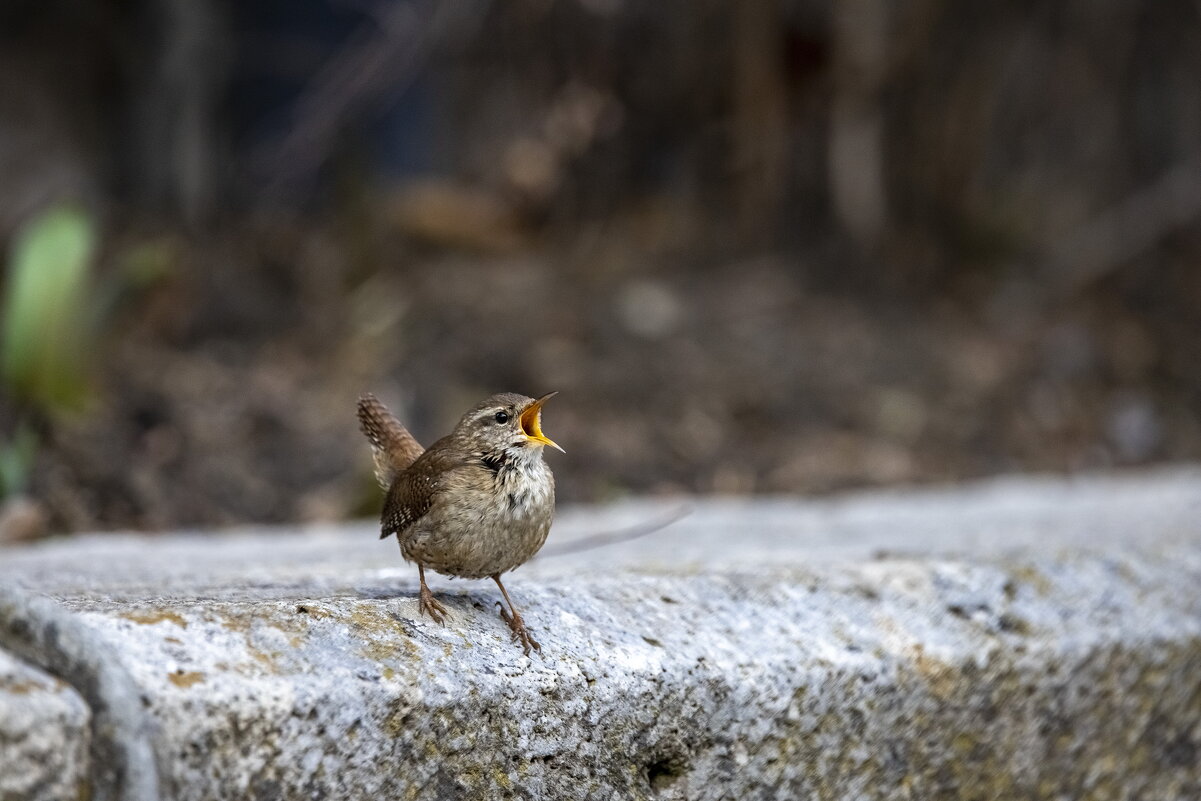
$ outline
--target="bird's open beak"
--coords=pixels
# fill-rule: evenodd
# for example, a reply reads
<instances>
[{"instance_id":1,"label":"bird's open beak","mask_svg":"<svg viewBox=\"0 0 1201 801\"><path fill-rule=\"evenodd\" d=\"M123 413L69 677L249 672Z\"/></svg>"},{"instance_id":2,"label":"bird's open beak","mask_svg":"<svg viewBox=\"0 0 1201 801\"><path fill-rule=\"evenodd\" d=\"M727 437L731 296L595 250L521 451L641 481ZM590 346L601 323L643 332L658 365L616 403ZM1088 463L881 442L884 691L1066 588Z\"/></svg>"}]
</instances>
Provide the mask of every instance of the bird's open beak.
<instances>
[{"instance_id":1,"label":"bird's open beak","mask_svg":"<svg viewBox=\"0 0 1201 801\"><path fill-rule=\"evenodd\" d=\"M557 392L551 392L537 399L520 414L520 423L522 430L529 440L552 447L564 453L562 448L542 433L541 426L541 409L546 401L558 394Z\"/></svg>"}]
</instances>

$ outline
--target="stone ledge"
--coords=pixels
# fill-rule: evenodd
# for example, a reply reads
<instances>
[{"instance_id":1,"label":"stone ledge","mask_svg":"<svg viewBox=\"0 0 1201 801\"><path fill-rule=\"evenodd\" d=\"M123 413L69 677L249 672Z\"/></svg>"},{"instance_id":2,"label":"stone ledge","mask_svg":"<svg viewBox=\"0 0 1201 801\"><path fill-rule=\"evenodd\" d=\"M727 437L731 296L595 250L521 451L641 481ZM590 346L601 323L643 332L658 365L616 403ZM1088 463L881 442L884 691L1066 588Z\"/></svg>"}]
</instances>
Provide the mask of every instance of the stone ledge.
<instances>
[{"instance_id":1,"label":"stone ledge","mask_svg":"<svg viewBox=\"0 0 1201 801\"><path fill-rule=\"evenodd\" d=\"M49 798L79 798L88 781L89 710L82 698L67 684L0 651L0 799Z\"/></svg>"},{"instance_id":2,"label":"stone ledge","mask_svg":"<svg viewBox=\"0 0 1201 801\"><path fill-rule=\"evenodd\" d=\"M414 570L402 564L394 542L375 541L370 525L167 537L89 537L0 552L0 580L48 594L112 649L145 698L165 798L930 798L1201 798L1201 470L1186 469L1078 480L1006 479L956 489L866 494L821 501L698 501L692 516L651 537L584 554L537 560L506 582L545 651L529 660L508 640L487 582L438 582L454 618L444 629L416 615ZM660 507L641 501L605 510L569 510L551 540L654 517ZM68 723L45 729L86 762L81 701L67 689ZM0 662L0 721L27 720L13 716ZM74 788L46 785L33 798L75 797Z\"/></svg>"}]
</instances>

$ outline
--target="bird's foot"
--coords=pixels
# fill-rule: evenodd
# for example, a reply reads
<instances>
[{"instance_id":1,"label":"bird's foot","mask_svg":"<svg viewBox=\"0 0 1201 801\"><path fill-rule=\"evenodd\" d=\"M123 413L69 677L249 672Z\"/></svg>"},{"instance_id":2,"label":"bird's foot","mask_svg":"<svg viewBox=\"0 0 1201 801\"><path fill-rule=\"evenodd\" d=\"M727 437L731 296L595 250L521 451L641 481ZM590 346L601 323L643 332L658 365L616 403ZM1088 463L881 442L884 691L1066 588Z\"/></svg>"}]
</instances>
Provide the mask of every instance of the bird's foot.
<instances>
[{"instance_id":1,"label":"bird's foot","mask_svg":"<svg viewBox=\"0 0 1201 801\"><path fill-rule=\"evenodd\" d=\"M438 601L428 587L423 584L420 590L419 597L419 614L428 614L431 619L438 624L445 625L445 619L449 614L445 606Z\"/></svg>"},{"instance_id":2,"label":"bird's foot","mask_svg":"<svg viewBox=\"0 0 1201 801\"><path fill-rule=\"evenodd\" d=\"M520 614L514 611L511 615L503 605L498 602L500 615L511 630L511 639L520 642L525 655L529 656L531 649L541 652L541 646L529 633Z\"/></svg>"}]
</instances>

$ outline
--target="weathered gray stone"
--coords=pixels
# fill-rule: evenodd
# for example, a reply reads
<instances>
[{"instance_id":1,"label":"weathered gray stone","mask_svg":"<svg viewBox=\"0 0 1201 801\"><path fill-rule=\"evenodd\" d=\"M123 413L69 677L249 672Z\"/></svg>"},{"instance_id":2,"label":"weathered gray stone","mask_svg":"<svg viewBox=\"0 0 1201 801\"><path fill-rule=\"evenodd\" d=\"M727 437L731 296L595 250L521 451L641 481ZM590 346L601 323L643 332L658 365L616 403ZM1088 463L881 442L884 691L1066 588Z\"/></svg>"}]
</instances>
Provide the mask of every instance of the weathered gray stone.
<instances>
[{"instance_id":1,"label":"weathered gray stone","mask_svg":"<svg viewBox=\"0 0 1201 801\"><path fill-rule=\"evenodd\" d=\"M176 537L97 536L0 552L0 580L47 592L111 646L145 698L154 730L165 796L181 798L1096 798L1201 798L1201 470L1179 469L1123 478L1002 480L960 489L863 495L823 501L697 501L692 516L648 538L591 552L535 561L505 582L545 650L526 659L495 613L495 589L485 582L436 582L455 619L443 629L416 614L414 569L402 564L394 542L375 540L372 526ZM662 505L640 501L606 510L576 509L565 514L551 544L586 531L641 521L662 513Z\"/></svg>"},{"instance_id":2,"label":"weathered gray stone","mask_svg":"<svg viewBox=\"0 0 1201 801\"><path fill-rule=\"evenodd\" d=\"M88 762L87 758L89 714L86 704L67 684L0 651L0 799L27 799L31 801L80 797L88 784Z\"/></svg>"},{"instance_id":3,"label":"weathered gray stone","mask_svg":"<svg viewBox=\"0 0 1201 801\"><path fill-rule=\"evenodd\" d=\"M152 801L158 797L159 784L155 753L150 743L148 718L142 706L140 691L122 665L114 648L82 620L41 595L26 592L10 583L0 583L0 647L56 674L79 692L90 711L88 780L82 789L96 801Z\"/></svg>"}]
</instances>

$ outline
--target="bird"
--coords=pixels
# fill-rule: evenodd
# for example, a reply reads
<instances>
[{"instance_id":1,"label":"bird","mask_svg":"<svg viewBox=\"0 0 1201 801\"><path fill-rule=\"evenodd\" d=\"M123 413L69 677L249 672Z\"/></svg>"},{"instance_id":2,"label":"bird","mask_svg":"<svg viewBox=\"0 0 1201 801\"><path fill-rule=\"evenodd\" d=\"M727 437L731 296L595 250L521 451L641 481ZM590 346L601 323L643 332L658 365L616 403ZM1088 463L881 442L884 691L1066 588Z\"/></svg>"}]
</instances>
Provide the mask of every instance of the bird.
<instances>
[{"instance_id":1,"label":"bird","mask_svg":"<svg viewBox=\"0 0 1201 801\"><path fill-rule=\"evenodd\" d=\"M557 392L535 398L513 393L497 393L481 401L463 415L451 433L425 449L381 401L368 392L359 398L356 410L360 425L372 448L376 477L386 496L381 514L381 539L396 535L404 559L417 565L420 585L418 610L443 626L448 611L429 589L425 577L426 568L448 576L473 579L492 578L509 607L497 602L502 618L526 655L541 650L501 581L501 576L530 560L546 542L555 510L555 481L543 455L544 447L564 450L541 432L541 409Z\"/></svg>"}]
</instances>

